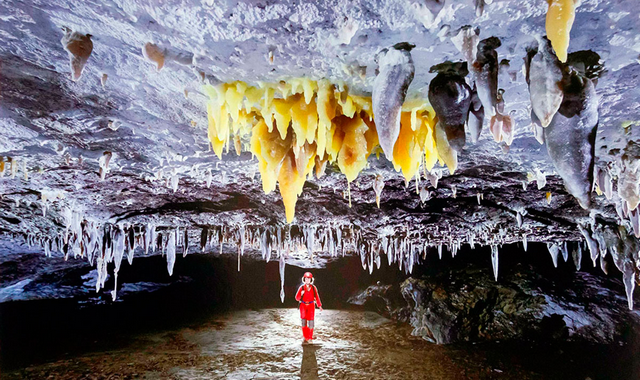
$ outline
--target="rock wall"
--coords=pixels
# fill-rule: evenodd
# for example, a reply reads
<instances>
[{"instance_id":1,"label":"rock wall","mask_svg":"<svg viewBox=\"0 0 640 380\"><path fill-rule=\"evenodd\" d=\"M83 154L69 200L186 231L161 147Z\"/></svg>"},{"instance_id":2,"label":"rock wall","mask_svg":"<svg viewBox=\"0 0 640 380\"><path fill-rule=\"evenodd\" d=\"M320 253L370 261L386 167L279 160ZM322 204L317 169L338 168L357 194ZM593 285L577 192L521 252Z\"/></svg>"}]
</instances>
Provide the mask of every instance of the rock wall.
<instances>
[{"instance_id":1,"label":"rock wall","mask_svg":"<svg viewBox=\"0 0 640 380\"><path fill-rule=\"evenodd\" d=\"M412 334L438 344L444 344L466 341L470 342L523 339L550 340L558 339L602 343L611 343L631 338L640 323L640 312L627 310L624 296L615 288L622 286L618 282L605 277L583 272L576 272L568 288L564 282L558 283L537 273L536 268L527 264L517 264L515 268L507 273L496 283L489 269L468 268L443 271L437 274L408 278L400 284L388 285L380 283L371 286L351 298L352 303L366 306L402 322L408 322L414 327Z\"/></svg>"}]
</instances>

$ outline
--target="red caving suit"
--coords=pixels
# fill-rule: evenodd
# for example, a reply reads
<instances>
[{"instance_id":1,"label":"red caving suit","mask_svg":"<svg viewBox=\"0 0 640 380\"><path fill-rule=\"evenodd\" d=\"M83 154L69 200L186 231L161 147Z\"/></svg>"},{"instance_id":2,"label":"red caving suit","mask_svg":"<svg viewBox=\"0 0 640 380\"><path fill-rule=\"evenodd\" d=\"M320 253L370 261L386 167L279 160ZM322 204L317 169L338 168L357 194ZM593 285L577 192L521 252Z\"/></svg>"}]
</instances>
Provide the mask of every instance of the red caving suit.
<instances>
[{"instance_id":1,"label":"red caving suit","mask_svg":"<svg viewBox=\"0 0 640 380\"><path fill-rule=\"evenodd\" d=\"M301 302L300 307L301 319L310 320L314 320L315 312L315 305L314 301L317 303L318 307L322 307L322 305L318 293L317 289L313 284L307 285L303 284L299 288L295 297L297 301ZM301 294L303 290L305 290L304 295Z\"/></svg>"}]
</instances>

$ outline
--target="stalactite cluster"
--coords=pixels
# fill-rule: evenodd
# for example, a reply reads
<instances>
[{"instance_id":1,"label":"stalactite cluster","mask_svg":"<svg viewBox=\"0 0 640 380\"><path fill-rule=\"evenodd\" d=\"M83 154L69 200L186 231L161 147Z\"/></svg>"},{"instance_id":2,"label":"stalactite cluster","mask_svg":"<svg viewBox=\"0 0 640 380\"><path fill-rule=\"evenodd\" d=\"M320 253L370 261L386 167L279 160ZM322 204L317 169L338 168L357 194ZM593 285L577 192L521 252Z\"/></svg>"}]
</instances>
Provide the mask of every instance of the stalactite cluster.
<instances>
[{"instance_id":1,"label":"stalactite cluster","mask_svg":"<svg viewBox=\"0 0 640 380\"><path fill-rule=\"evenodd\" d=\"M473 249L477 245L491 246L493 275L498 279L499 246L512 242L502 228L497 231L491 225L484 225L462 237L449 230L441 230L436 226L388 226L374 233L349 224L309 225L255 225L243 224L202 226L197 228L186 226L157 226L152 223L102 223L86 217L81 213L65 208L62 212L64 231L54 236L44 236L40 234L27 234L27 244L41 246L48 257L53 252L62 253L66 260L69 256L86 258L91 265L95 265L98 273L96 291L103 288L108 277L108 265L112 264L116 283L111 295L116 298L118 273L124 256L132 264L136 250L139 254L159 253L166 256L168 274L172 275L177 253L181 251L184 256L193 252L228 253L229 245L237 247L238 270L241 271L241 258L247 249L257 250L266 262L278 257L282 279L287 259L301 259L314 261L317 255L336 257L354 253L360 256L363 269L370 272L379 267L385 256L389 265L397 264L399 269L409 274L425 259L428 252L436 252L442 258L444 246L454 258L463 244L468 244ZM595 267L599 256L601 269L606 272L605 256L611 254L617 268L622 272L630 308L633 307L633 291L640 272L640 245L624 227L598 222L578 226L585 240L581 242L547 242L554 266L558 265L559 255L568 262L570 252L579 271L583 251L589 251ZM523 230L521 243L526 252L528 243L528 234Z\"/></svg>"},{"instance_id":2,"label":"stalactite cluster","mask_svg":"<svg viewBox=\"0 0 640 380\"><path fill-rule=\"evenodd\" d=\"M207 108L209 124L208 136L215 153L221 158L224 148L228 150L234 136L250 135L250 151L258 158L263 187L267 194L278 186L285 206L287 222L292 223L297 198L301 193L305 181L314 169L317 177L322 177L326 163L335 163L350 183L367 165L367 158L374 152L379 155L378 140L372 108L371 98L352 94L345 85L335 85L324 79L317 81L303 78L280 82L275 84L263 83L255 87L242 82L227 83L216 85L205 85L205 91L209 97ZM427 170L431 170L440 156L438 151L434 130L436 115L425 100L411 100L403 104L400 123L400 132L391 160L396 170L401 171L407 181L416 176L422 163Z\"/></svg>"}]
</instances>

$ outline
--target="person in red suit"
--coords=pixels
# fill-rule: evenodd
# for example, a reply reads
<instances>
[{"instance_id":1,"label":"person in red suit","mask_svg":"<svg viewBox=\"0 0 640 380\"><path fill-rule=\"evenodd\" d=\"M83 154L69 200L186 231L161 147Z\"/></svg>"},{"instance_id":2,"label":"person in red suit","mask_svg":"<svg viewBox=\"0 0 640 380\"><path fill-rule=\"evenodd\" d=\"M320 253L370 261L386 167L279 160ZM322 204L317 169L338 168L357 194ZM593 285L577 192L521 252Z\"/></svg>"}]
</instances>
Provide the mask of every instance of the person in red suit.
<instances>
[{"instance_id":1,"label":"person in red suit","mask_svg":"<svg viewBox=\"0 0 640 380\"><path fill-rule=\"evenodd\" d=\"M296 301L300 302L300 311L302 326L303 337L304 337L303 343L313 340L313 335L315 311L316 302L321 312L323 310L317 288L313 285L314 281L313 275L309 272L305 272L302 279L303 283L298 290L295 297Z\"/></svg>"}]
</instances>

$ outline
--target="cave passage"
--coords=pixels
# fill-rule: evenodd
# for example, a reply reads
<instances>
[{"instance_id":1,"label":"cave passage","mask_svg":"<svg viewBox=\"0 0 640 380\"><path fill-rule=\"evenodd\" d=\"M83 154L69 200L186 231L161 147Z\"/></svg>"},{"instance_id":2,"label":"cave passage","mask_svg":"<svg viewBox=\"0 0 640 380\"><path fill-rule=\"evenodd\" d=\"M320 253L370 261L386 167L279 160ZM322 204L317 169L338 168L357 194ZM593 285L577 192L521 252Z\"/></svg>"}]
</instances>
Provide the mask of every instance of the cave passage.
<instances>
[{"instance_id":1,"label":"cave passage","mask_svg":"<svg viewBox=\"0 0 640 380\"><path fill-rule=\"evenodd\" d=\"M592 281L619 294L623 286L614 272L604 275L584 260L583 272L576 272L573 263L560 261L558 269L554 268L543 244L530 244L527 254L516 244L503 247L501 254L501 281L493 280L490 249L461 249L453 259L446 250L440 260L436 251L429 253L410 275L384 263L371 274L363 270L359 258L351 256L328 262L323 268L306 269L288 265L285 272L285 303L280 302L280 279L278 263L243 259L239 273L235 257L194 254L177 258L175 276L167 276L165 259L159 256L141 257L135 267L123 263L119 276L119 299L114 303L108 291L78 293L73 298L12 301L0 303L0 334L3 378L110 378L215 378L392 379L425 378L452 379L481 378L528 379L553 378L632 379L638 377L637 344L628 334L611 345L568 340L562 314L579 315L575 310L558 310L557 318L547 318L535 337L524 335L517 339L481 341L470 333L464 341L443 345L432 344L418 334L410 315L420 312L407 293L399 312L383 304L401 303L402 296L372 297L360 303L368 289L384 286L407 290L408 281L419 280L436 287L433 293L444 291L454 300L488 284L496 283L483 300L490 303L491 293L505 293L515 286L511 278L528 278L536 272L545 280L532 286L549 297L564 290L589 298L587 289ZM302 345L299 314L294 295L306 270L313 271L325 310L316 312L315 344ZM50 273L48 278L39 280L39 287L85 286L93 267L82 265L69 270ZM0 268L4 274L16 273L18 262L4 262ZM469 319L479 330L491 325ZM505 305L491 305L492 312L501 313ZM616 301L624 311L625 298L619 297ZM105 288L114 286L110 277Z\"/></svg>"}]
</instances>

